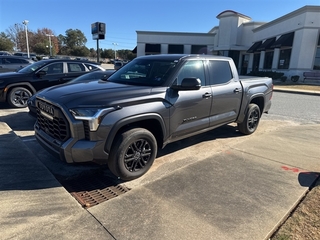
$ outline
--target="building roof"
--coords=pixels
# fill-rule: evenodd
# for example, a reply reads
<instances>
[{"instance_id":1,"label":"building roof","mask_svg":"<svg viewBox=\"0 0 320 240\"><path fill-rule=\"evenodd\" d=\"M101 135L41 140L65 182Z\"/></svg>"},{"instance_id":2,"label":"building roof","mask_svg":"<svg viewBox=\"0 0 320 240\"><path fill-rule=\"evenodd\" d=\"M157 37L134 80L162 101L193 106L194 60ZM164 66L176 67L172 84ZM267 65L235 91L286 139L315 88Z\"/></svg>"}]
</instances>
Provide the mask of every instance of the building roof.
<instances>
[{"instance_id":1,"label":"building roof","mask_svg":"<svg viewBox=\"0 0 320 240\"><path fill-rule=\"evenodd\" d=\"M226 10L224 11L219 14L218 14L216 18L220 19L220 18L234 15L251 20L251 18L250 17L245 15L232 10Z\"/></svg>"}]
</instances>

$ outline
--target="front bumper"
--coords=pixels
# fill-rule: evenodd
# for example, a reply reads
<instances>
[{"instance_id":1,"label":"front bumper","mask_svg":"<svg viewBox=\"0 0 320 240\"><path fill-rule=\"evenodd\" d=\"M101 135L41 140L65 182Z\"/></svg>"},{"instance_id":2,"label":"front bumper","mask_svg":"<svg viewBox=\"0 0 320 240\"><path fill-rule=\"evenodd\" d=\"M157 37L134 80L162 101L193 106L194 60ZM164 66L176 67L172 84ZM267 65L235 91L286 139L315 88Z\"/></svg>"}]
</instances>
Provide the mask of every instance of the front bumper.
<instances>
[{"instance_id":1,"label":"front bumper","mask_svg":"<svg viewBox=\"0 0 320 240\"><path fill-rule=\"evenodd\" d=\"M37 140L40 144L43 147L54 156L68 163L94 162L101 164L106 164L109 156L109 154L104 151L105 141L90 141L83 139L79 140L74 138L70 138L66 141L62 143L51 137L47 135L44 131L40 129L35 124L35 136Z\"/></svg>"}]
</instances>

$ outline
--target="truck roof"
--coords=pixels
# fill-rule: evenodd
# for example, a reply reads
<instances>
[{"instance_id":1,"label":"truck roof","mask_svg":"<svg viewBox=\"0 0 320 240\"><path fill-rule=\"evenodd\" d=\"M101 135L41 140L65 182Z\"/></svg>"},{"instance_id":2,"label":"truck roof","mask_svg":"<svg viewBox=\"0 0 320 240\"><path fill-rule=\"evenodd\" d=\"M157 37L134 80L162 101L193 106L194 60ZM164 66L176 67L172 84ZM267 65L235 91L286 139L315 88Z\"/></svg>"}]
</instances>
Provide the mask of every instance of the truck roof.
<instances>
[{"instance_id":1,"label":"truck roof","mask_svg":"<svg viewBox=\"0 0 320 240\"><path fill-rule=\"evenodd\" d=\"M215 59L226 60L226 59L230 60L231 58L223 56L212 55L196 54L159 54L155 55L149 55L137 57L140 59L146 59L163 60L167 60L171 61L184 59L191 58L211 59Z\"/></svg>"}]
</instances>

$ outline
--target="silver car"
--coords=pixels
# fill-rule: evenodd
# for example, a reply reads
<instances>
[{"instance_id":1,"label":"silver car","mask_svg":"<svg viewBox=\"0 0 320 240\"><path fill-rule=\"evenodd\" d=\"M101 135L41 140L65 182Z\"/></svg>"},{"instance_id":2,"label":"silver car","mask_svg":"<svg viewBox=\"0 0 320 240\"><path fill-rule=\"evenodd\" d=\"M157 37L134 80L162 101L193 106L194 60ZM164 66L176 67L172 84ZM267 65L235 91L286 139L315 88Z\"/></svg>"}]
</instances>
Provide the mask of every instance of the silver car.
<instances>
[{"instance_id":1,"label":"silver car","mask_svg":"<svg viewBox=\"0 0 320 240\"><path fill-rule=\"evenodd\" d=\"M25 57L9 56L1 55L0 58L0 73L7 72L14 72L19 70L26 66L30 65L31 64L35 62L33 60L24 58Z\"/></svg>"}]
</instances>

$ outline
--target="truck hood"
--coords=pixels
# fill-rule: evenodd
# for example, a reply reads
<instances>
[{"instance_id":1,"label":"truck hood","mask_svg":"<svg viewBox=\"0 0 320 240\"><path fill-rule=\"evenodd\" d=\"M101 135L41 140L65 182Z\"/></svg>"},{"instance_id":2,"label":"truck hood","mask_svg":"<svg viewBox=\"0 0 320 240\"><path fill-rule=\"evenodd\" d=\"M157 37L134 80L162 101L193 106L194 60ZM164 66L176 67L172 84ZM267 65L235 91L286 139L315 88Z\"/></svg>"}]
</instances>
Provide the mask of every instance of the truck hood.
<instances>
[{"instance_id":1,"label":"truck hood","mask_svg":"<svg viewBox=\"0 0 320 240\"><path fill-rule=\"evenodd\" d=\"M152 87L148 86L139 86L120 84L111 82L103 81L93 81L89 82L59 85L51 87L43 90L36 95L39 97L45 99L53 103L56 103L67 108L80 107L86 107L90 106L103 107L109 106L120 105L132 104L133 101L140 101L142 98L146 100L146 97L151 94Z\"/></svg>"}]
</instances>

